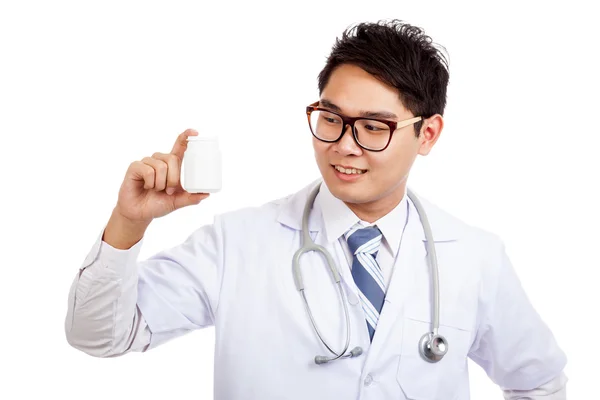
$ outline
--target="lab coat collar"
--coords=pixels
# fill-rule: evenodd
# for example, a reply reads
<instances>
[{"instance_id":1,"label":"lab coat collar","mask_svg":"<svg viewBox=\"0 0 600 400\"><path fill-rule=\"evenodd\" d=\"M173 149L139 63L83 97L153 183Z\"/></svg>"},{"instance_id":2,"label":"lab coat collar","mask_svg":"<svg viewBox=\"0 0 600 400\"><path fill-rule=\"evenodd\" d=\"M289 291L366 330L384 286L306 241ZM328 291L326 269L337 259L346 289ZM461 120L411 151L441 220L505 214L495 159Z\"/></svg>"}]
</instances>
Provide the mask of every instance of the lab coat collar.
<instances>
[{"instance_id":1,"label":"lab coat collar","mask_svg":"<svg viewBox=\"0 0 600 400\"><path fill-rule=\"evenodd\" d=\"M414 194L418 197L427 215L433 234L434 242L450 241L459 239L466 231L468 226L463 222L440 208L418 194L416 191L412 190ZM323 181L319 178L295 193L290 195L279 201L279 211L277 220L282 224L296 230L302 230L302 216L305 204L312 189L317 185ZM319 193L309 217L309 221L308 226L310 231L314 232L325 231L325 224L323 220L319 197L323 193ZM416 233L421 240L425 240L425 234L423 229L416 229ZM414 210L414 205L408 196L406 197L410 204L411 211ZM337 234L332 231L332 235Z\"/></svg>"}]
</instances>

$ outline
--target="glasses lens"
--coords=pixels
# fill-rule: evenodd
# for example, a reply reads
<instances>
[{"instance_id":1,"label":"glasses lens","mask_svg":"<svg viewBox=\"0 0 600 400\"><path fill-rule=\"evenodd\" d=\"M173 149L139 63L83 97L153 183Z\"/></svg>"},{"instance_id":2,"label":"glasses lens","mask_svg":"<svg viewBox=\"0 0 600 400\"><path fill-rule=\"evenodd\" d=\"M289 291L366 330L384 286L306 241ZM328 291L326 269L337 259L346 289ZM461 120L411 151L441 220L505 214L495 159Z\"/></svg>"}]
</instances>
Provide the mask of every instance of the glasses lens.
<instances>
[{"instance_id":1,"label":"glasses lens","mask_svg":"<svg viewBox=\"0 0 600 400\"><path fill-rule=\"evenodd\" d=\"M385 148L389 141L390 137L390 129L387 124L377 121L365 119L356 121L355 126L358 142L363 146L369 149L378 150Z\"/></svg>"},{"instance_id":2,"label":"glasses lens","mask_svg":"<svg viewBox=\"0 0 600 400\"><path fill-rule=\"evenodd\" d=\"M340 137L343 127L343 122L340 117L332 113L324 111L313 111L310 116L310 127L314 135L319 139L326 141L335 141Z\"/></svg>"}]
</instances>

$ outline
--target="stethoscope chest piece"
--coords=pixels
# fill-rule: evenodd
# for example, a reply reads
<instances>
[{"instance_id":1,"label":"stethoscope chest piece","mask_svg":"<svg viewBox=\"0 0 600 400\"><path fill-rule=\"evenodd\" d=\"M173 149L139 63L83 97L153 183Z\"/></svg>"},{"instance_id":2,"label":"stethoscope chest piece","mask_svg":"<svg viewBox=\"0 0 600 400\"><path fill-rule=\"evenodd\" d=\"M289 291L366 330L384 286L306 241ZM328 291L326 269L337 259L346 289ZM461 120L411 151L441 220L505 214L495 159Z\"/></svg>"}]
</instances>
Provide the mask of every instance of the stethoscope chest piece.
<instances>
[{"instance_id":1,"label":"stethoscope chest piece","mask_svg":"<svg viewBox=\"0 0 600 400\"><path fill-rule=\"evenodd\" d=\"M419 351L423 359L428 362L433 363L440 361L444 356L447 352L448 348L448 343L444 337L440 335L429 332L422 336L419 342Z\"/></svg>"}]
</instances>

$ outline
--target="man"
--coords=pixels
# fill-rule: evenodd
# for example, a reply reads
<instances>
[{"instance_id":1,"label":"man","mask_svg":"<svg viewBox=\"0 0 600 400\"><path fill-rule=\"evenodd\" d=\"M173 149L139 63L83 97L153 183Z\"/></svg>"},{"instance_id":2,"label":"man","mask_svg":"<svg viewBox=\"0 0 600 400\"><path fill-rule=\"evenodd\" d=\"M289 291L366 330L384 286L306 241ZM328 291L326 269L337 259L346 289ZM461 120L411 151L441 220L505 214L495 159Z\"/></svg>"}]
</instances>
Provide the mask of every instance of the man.
<instances>
[{"instance_id":1,"label":"man","mask_svg":"<svg viewBox=\"0 0 600 400\"><path fill-rule=\"evenodd\" d=\"M291 196L254 208L247 208L215 217L214 223L195 230L184 243L141 262L136 262L145 231L152 221L182 207L200 203L208 194L187 194L179 184L180 167L188 136L199 134L191 129L180 134L170 154L157 153L129 165L112 216L77 274L70 293L65 335L71 345L93 356L106 357L147 350L187 332L212 325L216 330L215 369L215 397L219 399L357 399L469 399L467 359L472 358L504 392L505 399L566 399L565 357L549 330L529 302L506 255L502 242L494 235L462 222L421 198L434 238L428 236L407 186L408 175L417 155L427 155L441 135L448 79L446 60L421 29L398 21L360 24L346 31L336 43L319 78L320 99L306 109L322 185L311 184ZM427 262L426 244L433 240L438 258L440 303L439 332L446 340L439 343L443 356L430 361L420 353L419 340L433 328L431 274ZM319 190L307 216L308 237L328 250L341 277L339 287L332 279L324 257L316 252L307 252L298 260L305 291L296 291L297 275L291 268L295 252L303 245L303 210L314 188Z\"/></svg>"}]
</instances>

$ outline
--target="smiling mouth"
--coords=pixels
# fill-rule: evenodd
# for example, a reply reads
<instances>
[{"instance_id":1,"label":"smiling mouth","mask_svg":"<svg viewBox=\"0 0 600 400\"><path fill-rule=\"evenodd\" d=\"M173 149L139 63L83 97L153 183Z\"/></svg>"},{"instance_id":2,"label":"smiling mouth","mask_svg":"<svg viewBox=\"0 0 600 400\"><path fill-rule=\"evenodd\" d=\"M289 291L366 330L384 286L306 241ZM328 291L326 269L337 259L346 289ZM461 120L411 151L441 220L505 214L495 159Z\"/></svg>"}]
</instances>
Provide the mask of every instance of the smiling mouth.
<instances>
[{"instance_id":1,"label":"smiling mouth","mask_svg":"<svg viewBox=\"0 0 600 400\"><path fill-rule=\"evenodd\" d=\"M345 167L337 165L333 165L333 168L339 172L348 175L359 175L363 174L367 172L367 170L364 170L351 167Z\"/></svg>"}]
</instances>

